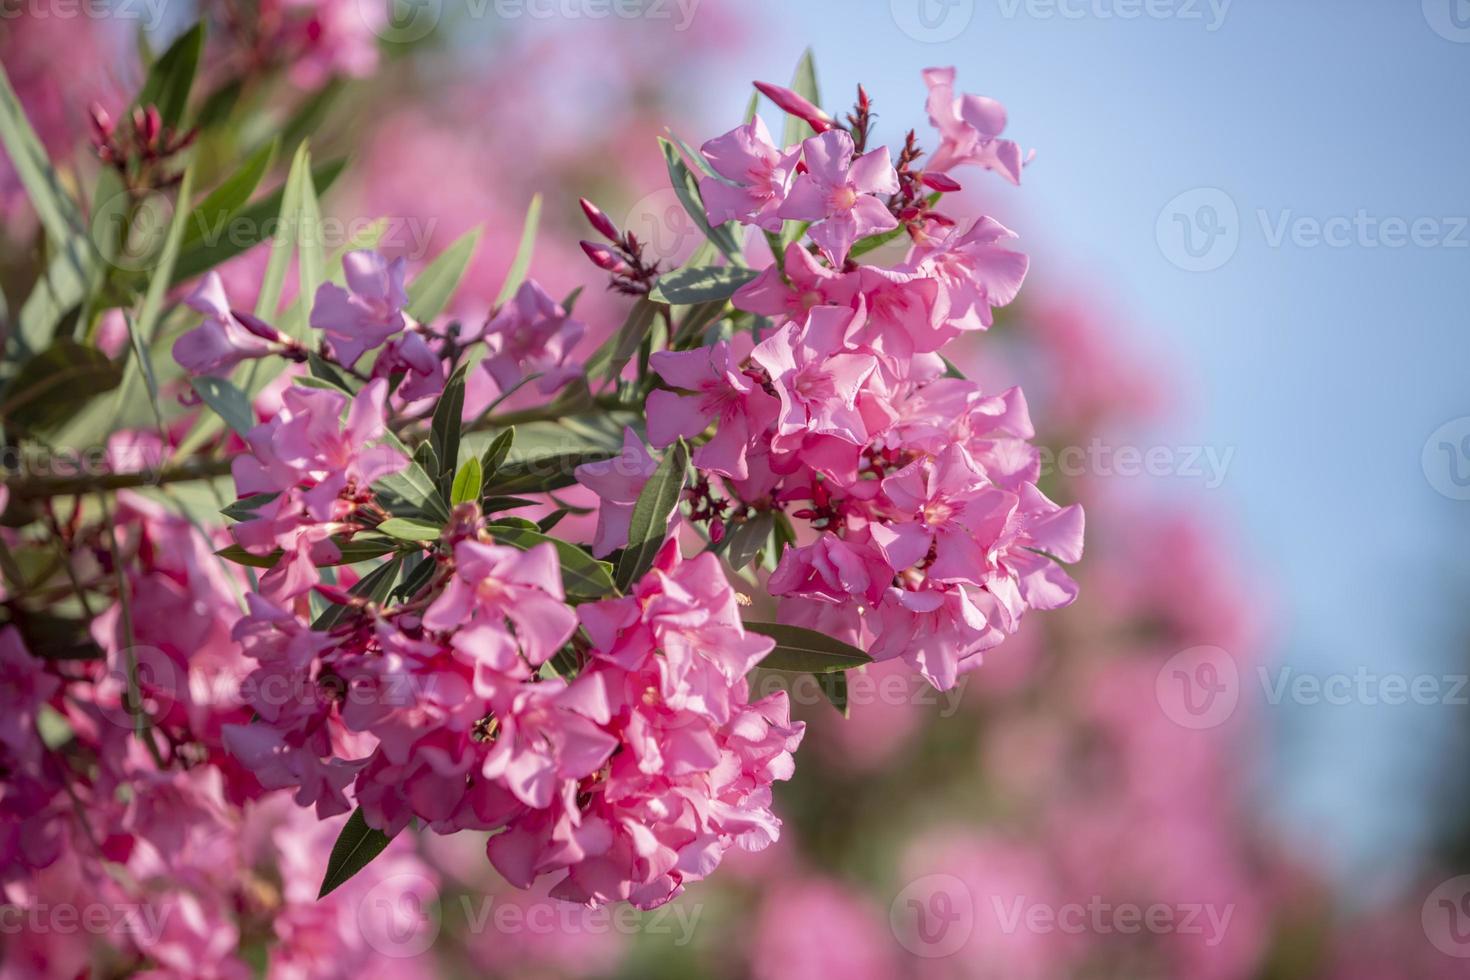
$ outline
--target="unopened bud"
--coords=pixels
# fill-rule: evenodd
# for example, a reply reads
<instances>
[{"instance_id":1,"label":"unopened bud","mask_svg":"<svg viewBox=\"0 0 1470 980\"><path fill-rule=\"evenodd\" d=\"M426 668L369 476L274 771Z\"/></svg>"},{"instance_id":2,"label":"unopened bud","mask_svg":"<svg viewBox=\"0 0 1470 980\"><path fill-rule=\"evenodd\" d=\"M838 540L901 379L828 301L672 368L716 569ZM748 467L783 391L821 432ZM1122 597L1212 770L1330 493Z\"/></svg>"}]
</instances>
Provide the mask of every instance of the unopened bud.
<instances>
[{"instance_id":1,"label":"unopened bud","mask_svg":"<svg viewBox=\"0 0 1470 980\"><path fill-rule=\"evenodd\" d=\"M791 89L758 81L753 84L763 94L784 111L807 122L816 133L823 133L836 127L834 121L825 112Z\"/></svg>"},{"instance_id":2,"label":"unopened bud","mask_svg":"<svg viewBox=\"0 0 1470 980\"><path fill-rule=\"evenodd\" d=\"M617 241L619 237L618 230L605 213L585 198L580 198L579 203L589 222L597 232L611 241Z\"/></svg>"}]
</instances>

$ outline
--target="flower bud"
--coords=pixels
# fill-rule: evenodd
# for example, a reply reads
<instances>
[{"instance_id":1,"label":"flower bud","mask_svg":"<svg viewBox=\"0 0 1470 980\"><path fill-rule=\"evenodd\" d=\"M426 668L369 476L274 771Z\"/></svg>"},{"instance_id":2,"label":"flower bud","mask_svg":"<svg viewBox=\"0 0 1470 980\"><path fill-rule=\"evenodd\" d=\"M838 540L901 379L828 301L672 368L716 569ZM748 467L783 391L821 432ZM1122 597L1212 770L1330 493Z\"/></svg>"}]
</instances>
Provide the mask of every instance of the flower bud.
<instances>
[{"instance_id":1,"label":"flower bud","mask_svg":"<svg viewBox=\"0 0 1470 980\"><path fill-rule=\"evenodd\" d=\"M611 241L617 241L619 237L618 229L602 211L585 198L580 198L579 203L588 220L597 232Z\"/></svg>"},{"instance_id":2,"label":"flower bud","mask_svg":"<svg viewBox=\"0 0 1470 980\"><path fill-rule=\"evenodd\" d=\"M816 133L821 133L834 129L835 123L825 112L797 93L787 88L757 81L753 84L763 94L779 107L788 113L806 121Z\"/></svg>"}]
</instances>

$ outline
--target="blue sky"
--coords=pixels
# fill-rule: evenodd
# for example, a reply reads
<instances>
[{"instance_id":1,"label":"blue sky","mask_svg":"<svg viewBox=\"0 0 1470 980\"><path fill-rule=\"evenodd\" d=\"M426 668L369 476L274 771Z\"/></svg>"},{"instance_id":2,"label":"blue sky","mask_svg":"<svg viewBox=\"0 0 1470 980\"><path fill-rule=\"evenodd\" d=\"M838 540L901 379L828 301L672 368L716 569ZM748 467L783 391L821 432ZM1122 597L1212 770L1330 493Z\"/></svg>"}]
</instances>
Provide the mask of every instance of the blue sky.
<instances>
[{"instance_id":1,"label":"blue sky","mask_svg":"<svg viewBox=\"0 0 1470 980\"><path fill-rule=\"evenodd\" d=\"M862 79L897 126L922 122L921 67L954 63L963 89L998 97L1010 109L1010 135L1042 151L1020 191L1003 191L999 206L1058 275L1080 274L1125 321L1134 341L1171 364L1188 409L1156 436L1163 444L1235 448L1227 478L1217 491L1172 481L1169 492L1195 495L1234 533L1276 621L1276 663L1315 675L1434 677L1465 671L1468 503L1442 495L1452 450L1430 449L1442 469L1427 475L1420 458L1431 432L1470 413L1470 335L1465 294L1470 284L1470 189L1465 176L1470 154L1470 4L1400 2L1142 0L774 0L766 4L770 26L707 100L712 125L739 118L752 76L784 81L804 47L815 47L825 97L833 104ZM1435 784L1461 769L1449 733L1465 706L1365 704L1304 704L1267 708L1276 758L1262 791L1286 824L1337 850L1347 874L1393 875L1433 821ZM1195 259L1183 250L1182 222L1193 223Z\"/></svg>"}]
</instances>

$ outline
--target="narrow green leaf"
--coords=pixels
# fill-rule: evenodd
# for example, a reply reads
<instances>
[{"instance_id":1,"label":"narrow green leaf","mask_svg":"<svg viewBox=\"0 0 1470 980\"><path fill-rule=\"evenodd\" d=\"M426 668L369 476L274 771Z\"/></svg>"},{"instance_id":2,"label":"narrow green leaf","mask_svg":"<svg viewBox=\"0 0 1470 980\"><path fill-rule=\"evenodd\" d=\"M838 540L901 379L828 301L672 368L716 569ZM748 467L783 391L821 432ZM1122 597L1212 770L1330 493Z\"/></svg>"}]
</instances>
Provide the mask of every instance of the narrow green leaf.
<instances>
[{"instance_id":1,"label":"narrow green leaf","mask_svg":"<svg viewBox=\"0 0 1470 980\"><path fill-rule=\"evenodd\" d=\"M548 492L573 485L576 481L574 472L577 467L586 463L598 462L614 457L617 453L605 450L578 450L512 460L502 463L481 488L484 495L509 495Z\"/></svg>"},{"instance_id":2,"label":"narrow green leaf","mask_svg":"<svg viewBox=\"0 0 1470 980\"><path fill-rule=\"evenodd\" d=\"M900 224L900 226L889 231L866 237L855 243L849 253L849 257L854 259L880 248L890 242L907 233L907 226Z\"/></svg>"},{"instance_id":3,"label":"narrow green leaf","mask_svg":"<svg viewBox=\"0 0 1470 980\"><path fill-rule=\"evenodd\" d=\"M532 198L528 208L517 253L507 273L507 277L495 301L495 305L499 306L509 300L519 288L529 271L539 224L542 199L538 192Z\"/></svg>"},{"instance_id":4,"label":"narrow green leaf","mask_svg":"<svg viewBox=\"0 0 1470 980\"><path fill-rule=\"evenodd\" d=\"M182 35L153 63L143 86L134 104L140 107L155 105L164 124L176 130L182 121L203 48L204 30L202 22L196 24Z\"/></svg>"},{"instance_id":5,"label":"narrow green leaf","mask_svg":"<svg viewBox=\"0 0 1470 980\"><path fill-rule=\"evenodd\" d=\"M86 269L86 256L81 249L86 236L86 225L77 204L64 190L59 176L26 116L4 68L0 65L0 139L32 206L53 244L66 250L69 261L75 270Z\"/></svg>"},{"instance_id":6,"label":"narrow green leaf","mask_svg":"<svg viewBox=\"0 0 1470 980\"><path fill-rule=\"evenodd\" d=\"M392 838L381 831L367 825L362 809L358 807L352 814L340 833L331 851L318 898L323 898L363 869L387 847Z\"/></svg>"},{"instance_id":7,"label":"narrow green leaf","mask_svg":"<svg viewBox=\"0 0 1470 980\"><path fill-rule=\"evenodd\" d=\"M587 377L600 377L606 380L616 380L638 349L653 323L658 307L646 297L640 297L633 305L619 331L607 340L589 359L586 365Z\"/></svg>"},{"instance_id":8,"label":"narrow green leaf","mask_svg":"<svg viewBox=\"0 0 1470 980\"><path fill-rule=\"evenodd\" d=\"M659 143L665 158L673 189L687 213L708 239L734 264L744 265L745 261L734 232L729 223L715 228L710 225L697 180L684 161L677 147L668 139L660 138Z\"/></svg>"},{"instance_id":9,"label":"narrow green leaf","mask_svg":"<svg viewBox=\"0 0 1470 980\"><path fill-rule=\"evenodd\" d=\"M304 142L298 147L288 174L277 218L275 239L271 244L269 258L254 312L256 316L269 322L275 321L286 276L301 227L304 187L310 181L308 144Z\"/></svg>"},{"instance_id":10,"label":"narrow green leaf","mask_svg":"<svg viewBox=\"0 0 1470 980\"><path fill-rule=\"evenodd\" d=\"M684 440L680 438L667 452L635 502L629 526L629 544L624 549L617 569L616 584L624 592L647 571L667 535L669 520L678 507L684 487L690 452Z\"/></svg>"},{"instance_id":11,"label":"narrow green leaf","mask_svg":"<svg viewBox=\"0 0 1470 980\"><path fill-rule=\"evenodd\" d=\"M774 519L768 510L757 514L754 518L739 525L729 533L729 540L725 552L725 557L732 569L739 571L751 562L766 544L774 524Z\"/></svg>"},{"instance_id":12,"label":"narrow green leaf","mask_svg":"<svg viewBox=\"0 0 1470 980\"><path fill-rule=\"evenodd\" d=\"M146 389L160 432L167 429L159 399L158 385L150 354L139 330L131 315L125 312L124 319L138 371L143 379ZM134 373L125 369L123 382L119 387L119 392L125 392L130 386L129 381Z\"/></svg>"},{"instance_id":13,"label":"narrow green leaf","mask_svg":"<svg viewBox=\"0 0 1470 980\"><path fill-rule=\"evenodd\" d=\"M462 425L463 406L465 391L467 365L462 364L449 379L436 405L431 424L430 441L438 463L438 472L430 471L442 482L444 500L449 500L452 477L457 467Z\"/></svg>"},{"instance_id":14,"label":"narrow green leaf","mask_svg":"<svg viewBox=\"0 0 1470 980\"><path fill-rule=\"evenodd\" d=\"M298 303L303 324L307 321L319 287L326 279L326 255L318 196L310 173L310 156L303 143L303 173L300 188L300 219L295 231L297 238L299 268Z\"/></svg>"},{"instance_id":15,"label":"narrow green leaf","mask_svg":"<svg viewBox=\"0 0 1470 980\"><path fill-rule=\"evenodd\" d=\"M428 323L440 314L453 296L475 252L483 229L478 226L459 238L431 262L407 288L408 301L407 313L421 323Z\"/></svg>"},{"instance_id":16,"label":"narrow green leaf","mask_svg":"<svg viewBox=\"0 0 1470 980\"><path fill-rule=\"evenodd\" d=\"M674 305L691 305L727 299L741 287L758 276L757 270L743 267L723 266L706 266L694 268L682 268L661 276L649 299Z\"/></svg>"},{"instance_id":17,"label":"narrow green leaf","mask_svg":"<svg viewBox=\"0 0 1470 980\"><path fill-rule=\"evenodd\" d=\"M455 506L478 500L482 481L482 471L479 459L472 456L461 465L454 478L450 503Z\"/></svg>"},{"instance_id":18,"label":"narrow green leaf","mask_svg":"<svg viewBox=\"0 0 1470 980\"><path fill-rule=\"evenodd\" d=\"M279 493L257 493L237 500L219 511L220 514L237 521L249 520L255 518L259 509L279 497Z\"/></svg>"},{"instance_id":19,"label":"narrow green leaf","mask_svg":"<svg viewBox=\"0 0 1470 980\"><path fill-rule=\"evenodd\" d=\"M197 276L250 249L268 238L277 221L283 205L285 189L285 184L265 195L258 201L237 210L227 222L214 221L198 239L187 242L176 267L173 281L174 285ZM318 195L324 194L345 169L346 161L339 159L320 164L312 170L312 180Z\"/></svg>"},{"instance_id":20,"label":"narrow green leaf","mask_svg":"<svg viewBox=\"0 0 1470 980\"><path fill-rule=\"evenodd\" d=\"M362 577L349 591L352 596L364 599L380 605L388 601L403 563L402 556L395 556ZM346 614L348 607L334 604L325 610L312 623L312 629L319 632L331 630ZM428 562L430 570L434 569L434 562Z\"/></svg>"},{"instance_id":21,"label":"narrow green leaf","mask_svg":"<svg viewBox=\"0 0 1470 980\"><path fill-rule=\"evenodd\" d=\"M516 433L515 427L511 426L498 434L481 455L482 483L481 496L487 495L487 490L512 448Z\"/></svg>"},{"instance_id":22,"label":"narrow green leaf","mask_svg":"<svg viewBox=\"0 0 1470 980\"><path fill-rule=\"evenodd\" d=\"M215 411L226 424L241 436L245 436L255 425L254 413L249 399L242 390L227 379L212 377L195 377L190 379L190 384L208 406Z\"/></svg>"},{"instance_id":23,"label":"narrow green leaf","mask_svg":"<svg viewBox=\"0 0 1470 980\"><path fill-rule=\"evenodd\" d=\"M819 687L828 700L839 712L845 718L850 717L847 676L845 671L838 670L826 673L817 673L813 675L816 679Z\"/></svg>"},{"instance_id":24,"label":"narrow green leaf","mask_svg":"<svg viewBox=\"0 0 1470 980\"><path fill-rule=\"evenodd\" d=\"M826 673L853 668L872 662L870 657L859 649L820 632L795 626L767 622L745 621L744 626L749 631L768 636L776 641L776 648L758 664L763 668L799 672Z\"/></svg>"},{"instance_id":25,"label":"narrow green leaf","mask_svg":"<svg viewBox=\"0 0 1470 980\"><path fill-rule=\"evenodd\" d=\"M393 517L376 526L378 532L403 540L423 542L439 540L443 530L441 526L409 518Z\"/></svg>"},{"instance_id":26,"label":"narrow green leaf","mask_svg":"<svg viewBox=\"0 0 1470 980\"><path fill-rule=\"evenodd\" d=\"M820 97L816 74L814 55L812 49L808 48L803 54L796 67L790 87L794 91L809 101L812 105L820 107ZM788 114L783 129L783 146L791 146L802 141L804 137L811 135L811 128L808 123L799 118Z\"/></svg>"}]
</instances>

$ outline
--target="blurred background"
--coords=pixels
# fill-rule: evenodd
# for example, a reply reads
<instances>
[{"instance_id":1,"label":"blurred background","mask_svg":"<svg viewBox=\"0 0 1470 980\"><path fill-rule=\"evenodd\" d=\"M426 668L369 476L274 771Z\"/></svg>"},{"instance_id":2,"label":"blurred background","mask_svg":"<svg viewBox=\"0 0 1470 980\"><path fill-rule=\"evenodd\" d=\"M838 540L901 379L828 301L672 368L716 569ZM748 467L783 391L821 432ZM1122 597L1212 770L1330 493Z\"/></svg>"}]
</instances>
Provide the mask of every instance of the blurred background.
<instances>
[{"instance_id":1,"label":"blurred background","mask_svg":"<svg viewBox=\"0 0 1470 980\"><path fill-rule=\"evenodd\" d=\"M739 123L755 79L785 83L805 49L814 51L824 109L845 112L861 82L877 103L877 141L897 146L911 127L928 137L922 68L955 65L960 89L1000 99L1010 112L1007 135L1038 151L1020 186L970 180L967 216L988 212L1019 233L1033 267L1020 301L967 349L961 367L998 388L1023 382L1048 458L1047 493L1088 508L1088 548L1075 607L1031 621L955 691L939 696L897 664L854 678L847 721L813 687L792 691L810 730L778 807L787 831L769 852L735 859L666 910L577 912L499 884L470 835L418 843L440 878L424 908L432 940L373 948L431 973L528 977L1416 977L1470 976L1470 804L1464 793L1470 640L1464 534L1470 527L1470 344L1465 299L1470 247L1469 5L1461 1L1292 0L476 0L418 3L368 17L351 1L322 6L365 43L351 65L295 62L266 101L321 146L352 156L323 205L339 217L387 216L385 249L421 262L478 222L488 233L457 303L482 312L500 286L531 194L547 198L533 273L555 295L587 285L577 313L600 333L620 324L626 299L602 291L575 243L586 234L575 199L586 195L673 266L699 242L670 189L654 140L667 126L693 146ZM63 159L84 137L87 104L125 104L139 34L158 50L200 10L178 0L116 2L105 15L59 18L33 3L0 20L4 65L53 155ZM0 185L9 254L24 255L32 219L9 174ZM264 55L227 28L210 36L216 69ZM233 264L241 291L264 261L249 253ZM206 13L238 28L241 4L204 4Z\"/></svg>"}]
</instances>

